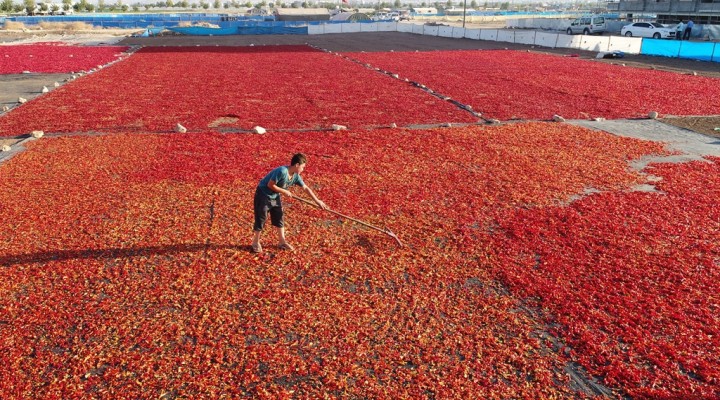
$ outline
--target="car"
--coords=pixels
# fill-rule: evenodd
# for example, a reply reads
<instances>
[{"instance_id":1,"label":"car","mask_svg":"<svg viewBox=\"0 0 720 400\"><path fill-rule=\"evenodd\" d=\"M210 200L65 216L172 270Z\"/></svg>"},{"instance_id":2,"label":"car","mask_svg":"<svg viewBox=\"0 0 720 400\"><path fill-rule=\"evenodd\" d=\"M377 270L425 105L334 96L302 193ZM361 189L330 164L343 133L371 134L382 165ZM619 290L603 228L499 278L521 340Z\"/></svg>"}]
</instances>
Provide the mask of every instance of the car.
<instances>
[{"instance_id":1,"label":"car","mask_svg":"<svg viewBox=\"0 0 720 400\"><path fill-rule=\"evenodd\" d=\"M586 16L588 17L577 18L567 27L566 32L569 36L576 33L581 33L586 35L595 34L601 34L607 30L606 22L604 17L594 16Z\"/></svg>"},{"instance_id":2,"label":"car","mask_svg":"<svg viewBox=\"0 0 720 400\"><path fill-rule=\"evenodd\" d=\"M621 34L628 37L643 37L659 39L664 38L675 38L676 33L674 29L668 28L661 24L656 22L636 22L622 27Z\"/></svg>"}]
</instances>

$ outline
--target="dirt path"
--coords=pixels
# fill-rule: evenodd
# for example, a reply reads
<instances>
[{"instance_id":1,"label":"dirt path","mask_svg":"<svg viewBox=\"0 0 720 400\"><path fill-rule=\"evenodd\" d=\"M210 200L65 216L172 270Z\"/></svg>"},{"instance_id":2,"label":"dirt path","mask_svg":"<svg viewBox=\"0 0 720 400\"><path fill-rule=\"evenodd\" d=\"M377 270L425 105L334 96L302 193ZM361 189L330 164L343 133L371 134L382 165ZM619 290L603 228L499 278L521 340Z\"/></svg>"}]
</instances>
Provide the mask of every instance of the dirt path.
<instances>
[{"instance_id":1,"label":"dirt path","mask_svg":"<svg viewBox=\"0 0 720 400\"><path fill-rule=\"evenodd\" d=\"M417 35L418 34L395 32L362 32L364 33L312 35L244 35L222 36L188 36L128 37L118 43L126 45L161 46L211 45L232 46L307 44L338 52L349 52L416 51L475 49L503 49L524 50L563 55L576 55L580 58L615 64L623 63L635 67L666 70L683 73L696 73L720 78L720 63L671 58L636 55L627 55L622 59L596 59L597 52L560 48L555 49L529 45L499 42Z\"/></svg>"}]
</instances>

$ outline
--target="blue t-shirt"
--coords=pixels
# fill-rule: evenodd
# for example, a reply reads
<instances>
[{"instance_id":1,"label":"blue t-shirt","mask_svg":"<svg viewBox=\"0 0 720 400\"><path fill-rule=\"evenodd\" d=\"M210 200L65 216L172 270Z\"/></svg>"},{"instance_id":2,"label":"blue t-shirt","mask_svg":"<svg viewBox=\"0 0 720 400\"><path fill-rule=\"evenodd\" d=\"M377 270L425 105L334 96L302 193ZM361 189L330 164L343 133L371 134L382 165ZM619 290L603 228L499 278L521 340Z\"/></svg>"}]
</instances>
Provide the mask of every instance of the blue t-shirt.
<instances>
[{"instance_id":1,"label":"blue t-shirt","mask_svg":"<svg viewBox=\"0 0 720 400\"><path fill-rule=\"evenodd\" d=\"M268 183L272 180L275 181L276 185L281 188L286 189L293 185L304 187L305 185L300 175L296 173L291 177L289 175L287 166L280 166L271 171L259 182L258 187L261 192L270 198L274 199L278 197L279 194L273 191L268 187Z\"/></svg>"}]
</instances>

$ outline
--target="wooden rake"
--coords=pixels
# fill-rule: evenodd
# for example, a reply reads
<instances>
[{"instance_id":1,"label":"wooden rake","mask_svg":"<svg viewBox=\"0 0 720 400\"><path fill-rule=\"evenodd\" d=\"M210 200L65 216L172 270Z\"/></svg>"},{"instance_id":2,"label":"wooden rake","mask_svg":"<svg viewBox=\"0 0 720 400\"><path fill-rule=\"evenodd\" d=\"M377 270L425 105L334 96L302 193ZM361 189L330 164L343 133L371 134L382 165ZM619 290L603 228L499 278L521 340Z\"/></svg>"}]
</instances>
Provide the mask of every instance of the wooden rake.
<instances>
[{"instance_id":1,"label":"wooden rake","mask_svg":"<svg viewBox=\"0 0 720 400\"><path fill-rule=\"evenodd\" d=\"M388 229L383 229L360 220L351 217L330 209L324 210L346 219L352 221L369 228L383 233L393 238L398 244L401 248L403 245L398 236ZM293 196L293 198L314 207L319 208L315 203L301 197Z\"/></svg>"}]
</instances>

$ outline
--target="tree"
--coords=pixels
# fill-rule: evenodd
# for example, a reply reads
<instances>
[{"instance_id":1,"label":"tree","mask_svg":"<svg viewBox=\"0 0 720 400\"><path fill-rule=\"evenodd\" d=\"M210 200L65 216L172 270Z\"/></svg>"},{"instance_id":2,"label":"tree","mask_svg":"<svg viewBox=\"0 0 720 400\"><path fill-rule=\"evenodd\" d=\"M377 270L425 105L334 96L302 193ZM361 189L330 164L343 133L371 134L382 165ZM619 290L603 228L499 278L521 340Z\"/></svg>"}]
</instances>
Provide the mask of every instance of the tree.
<instances>
[{"instance_id":1,"label":"tree","mask_svg":"<svg viewBox=\"0 0 720 400\"><path fill-rule=\"evenodd\" d=\"M249 1L248 1L243 5L248 8L254 7L253 6L253 4Z\"/></svg>"},{"instance_id":2,"label":"tree","mask_svg":"<svg viewBox=\"0 0 720 400\"><path fill-rule=\"evenodd\" d=\"M13 0L2 0L2 1L0 4L0 10L8 12L12 11L13 7Z\"/></svg>"},{"instance_id":3,"label":"tree","mask_svg":"<svg viewBox=\"0 0 720 400\"><path fill-rule=\"evenodd\" d=\"M189 6L189 4L187 0L181 0L179 3L180 7L184 8L188 8Z\"/></svg>"},{"instance_id":4,"label":"tree","mask_svg":"<svg viewBox=\"0 0 720 400\"><path fill-rule=\"evenodd\" d=\"M214 9L220 9L222 5L220 0L215 0L213 6Z\"/></svg>"},{"instance_id":5,"label":"tree","mask_svg":"<svg viewBox=\"0 0 720 400\"><path fill-rule=\"evenodd\" d=\"M123 12L127 12L129 8L129 6L125 4L124 3L121 7L121 9Z\"/></svg>"},{"instance_id":6,"label":"tree","mask_svg":"<svg viewBox=\"0 0 720 400\"><path fill-rule=\"evenodd\" d=\"M166 0L165 5L165 6L169 8L174 7L174 4L172 0Z\"/></svg>"},{"instance_id":7,"label":"tree","mask_svg":"<svg viewBox=\"0 0 720 400\"><path fill-rule=\"evenodd\" d=\"M101 12L105 10L106 6L106 4L104 0L98 0L97 10Z\"/></svg>"},{"instance_id":8,"label":"tree","mask_svg":"<svg viewBox=\"0 0 720 400\"><path fill-rule=\"evenodd\" d=\"M57 14L60 9L60 6L57 4L53 3L51 7L51 10L53 14Z\"/></svg>"},{"instance_id":9,"label":"tree","mask_svg":"<svg viewBox=\"0 0 720 400\"><path fill-rule=\"evenodd\" d=\"M152 6L153 5L147 4L144 5L146 11L149 11Z\"/></svg>"},{"instance_id":10,"label":"tree","mask_svg":"<svg viewBox=\"0 0 720 400\"><path fill-rule=\"evenodd\" d=\"M503 2L502 4L501 2L500 9L503 10L508 10L509 8L510 3L508 2Z\"/></svg>"},{"instance_id":11,"label":"tree","mask_svg":"<svg viewBox=\"0 0 720 400\"><path fill-rule=\"evenodd\" d=\"M35 12L35 6L36 8L35 0L24 0L24 8L26 11L28 15L33 15Z\"/></svg>"},{"instance_id":12,"label":"tree","mask_svg":"<svg viewBox=\"0 0 720 400\"><path fill-rule=\"evenodd\" d=\"M394 2L394 6L396 9L401 7L402 5L401 0L395 0Z\"/></svg>"},{"instance_id":13,"label":"tree","mask_svg":"<svg viewBox=\"0 0 720 400\"><path fill-rule=\"evenodd\" d=\"M200 3L200 4L202 8L207 10L208 8L209 10L210 4L203 0Z\"/></svg>"},{"instance_id":14,"label":"tree","mask_svg":"<svg viewBox=\"0 0 720 400\"><path fill-rule=\"evenodd\" d=\"M470 7L474 9L476 9L478 6L478 4L476 0L472 0L470 4Z\"/></svg>"},{"instance_id":15,"label":"tree","mask_svg":"<svg viewBox=\"0 0 720 400\"><path fill-rule=\"evenodd\" d=\"M447 8L451 8L453 7L453 3L452 0L447 0L446 5Z\"/></svg>"},{"instance_id":16,"label":"tree","mask_svg":"<svg viewBox=\"0 0 720 400\"><path fill-rule=\"evenodd\" d=\"M198 7L197 3L195 3L193 2L191 6L192 9L196 9Z\"/></svg>"}]
</instances>

